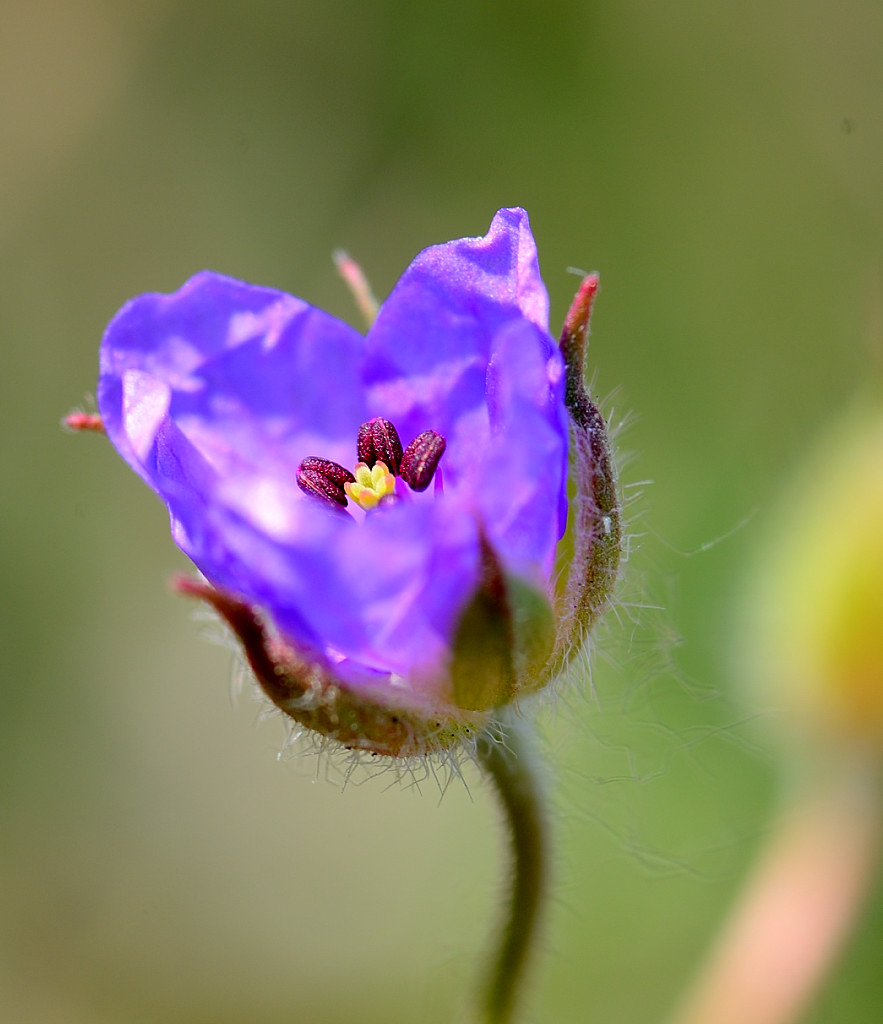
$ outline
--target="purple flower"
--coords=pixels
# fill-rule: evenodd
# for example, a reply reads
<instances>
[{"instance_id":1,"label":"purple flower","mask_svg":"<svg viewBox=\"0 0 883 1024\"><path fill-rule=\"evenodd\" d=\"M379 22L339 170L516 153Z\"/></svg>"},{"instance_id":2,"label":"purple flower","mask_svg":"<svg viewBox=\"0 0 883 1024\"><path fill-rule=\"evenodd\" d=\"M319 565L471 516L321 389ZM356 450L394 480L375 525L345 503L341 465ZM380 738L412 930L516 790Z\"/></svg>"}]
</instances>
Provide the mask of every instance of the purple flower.
<instances>
[{"instance_id":1,"label":"purple flower","mask_svg":"<svg viewBox=\"0 0 883 1024\"><path fill-rule=\"evenodd\" d=\"M212 585L189 587L214 603L238 634L267 692L279 682L261 679L262 672L285 678L285 693L269 693L278 704L312 705L310 724L353 744L396 753L396 743L359 741L340 722L366 706L394 718L469 719L502 699L499 691L455 682L475 668L474 652L497 633L512 647L528 612L549 618L556 547L565 529L568 432L564 360L548 331L548 301L525 211L498 211L486 236L456 240L424 250L406 270L366 336L298 298L205 271L172 295L145 294L129 302L110 323L102 344L98 404L106 432L121 455L168 505L173 538ZM325 728L313 711L334 697ZM405 749L414 742L415 725L409 720Z\"/></svg>"}]
</instances>

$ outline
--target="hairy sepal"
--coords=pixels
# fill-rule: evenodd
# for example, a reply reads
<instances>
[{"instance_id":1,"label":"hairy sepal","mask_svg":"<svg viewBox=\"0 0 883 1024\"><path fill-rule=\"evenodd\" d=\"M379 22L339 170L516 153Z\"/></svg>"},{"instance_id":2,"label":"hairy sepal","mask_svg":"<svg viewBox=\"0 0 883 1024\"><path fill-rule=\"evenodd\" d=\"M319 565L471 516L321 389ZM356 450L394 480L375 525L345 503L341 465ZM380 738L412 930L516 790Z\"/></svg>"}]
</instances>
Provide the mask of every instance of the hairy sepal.
<instances>
[{"instance_id":1,"label":"hairy sepal","mask_svg":"<svg viewBox=\"0 0 883 1024\"><path fill-rule=\"evenodd\" d=\"M616 472L606 421L590 396L585 385L584 368L592 306L599 286L599 279L595 274L584 277L565 321L559 346L565 363L565 402L570 424L571 476L576 487L570 506L573 552L557 602L557 631L554 651L544 671L545 678L550 679L561 673L580 650L588 634L610 605L619 575L622 544L622 513Z\"/></svg>"},{"instance_id":2,"label":"hairy sepal","mask_svg":"<svg viewBox=\"0 0 883 1024\"><path fill-rule=\"evenodd\" d=\"M236 596L198 580L184 577L173 581L177 592L206 601L221 617L237 637L260 688L276 707L301 725L341 744L345 748L396 758L411 758L440 753L473 741L489 720L486 713L435 703L414 693L403 695L398 689L392 694L375 689L364 691L335 676L332 665L273 637L256 609Z\"/></svg>"}]
</instances>

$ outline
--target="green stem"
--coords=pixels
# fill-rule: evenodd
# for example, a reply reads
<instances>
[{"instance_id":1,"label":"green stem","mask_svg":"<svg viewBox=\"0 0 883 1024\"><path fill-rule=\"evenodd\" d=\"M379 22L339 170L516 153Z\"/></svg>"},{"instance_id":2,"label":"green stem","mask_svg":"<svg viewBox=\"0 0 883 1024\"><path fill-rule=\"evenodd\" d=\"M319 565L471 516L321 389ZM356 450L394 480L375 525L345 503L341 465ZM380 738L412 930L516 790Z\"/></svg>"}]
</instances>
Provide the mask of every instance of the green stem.
<instances>
[{"instance_id":1,"label":"green stem","mask_svg":"<svg viewBox=\"0 0 883 1024\"><path fill-rule=\"evenodd\" d=\"M479 1019L485 1024L507 1024L512 1021L519 989L523 980L531 949L535 942L541 909L547 886L549 851L549 839L540 769L526 723L508 714L480 738L477 752L478 760L487 776L494 783L505 817L505 826L511 841L511 890L506 921L484 984Z\"/></svg>"}]
</instances>

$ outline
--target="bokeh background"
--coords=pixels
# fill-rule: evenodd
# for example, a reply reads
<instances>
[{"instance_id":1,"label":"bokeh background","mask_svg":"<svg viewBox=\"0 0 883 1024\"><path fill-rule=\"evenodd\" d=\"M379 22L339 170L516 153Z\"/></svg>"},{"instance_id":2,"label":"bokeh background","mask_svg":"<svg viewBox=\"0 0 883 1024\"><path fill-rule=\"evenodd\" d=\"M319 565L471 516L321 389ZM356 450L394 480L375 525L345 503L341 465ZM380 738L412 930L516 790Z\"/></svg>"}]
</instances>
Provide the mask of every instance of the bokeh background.
<instances>
[{"instance_id":1,"label":"bokeh background","mask_svg":"<svg viewBox=\"0 0 883 1024\"><path fill-rule=\"evenodd\" d=\"M706 946L764 834L787 772L763 703L749 703L733 668L738 599L781 483L821 425L867 381L879 343L883 181L883 8L873 0L655 3L648 0L274 2L270 0L5 0L0 11L0 503L0 812L0 1019L16 1024L270 1024L350 1021L442 1024L457 1017L494 921L502 852L491 796L467 767L466 782L391 785L392 775L342 784L341 769L307 756L276 760L284 733L247 696L231 700L232 653L203 641L191 606L165 588L184 562L169 543L164 510L101 438L66 436L58 421L95 388L97 346L106 321L134 293L172 289L203 267L294 292L354 323L358 320L329 258L337 246L353 252L383 296L415 253L430 243L484 232L498 206L529 209L557 325L577 284L569 266L603 273L590 357L598 391L620 421L633 547L621 606L599 638L592 680L570 687L541 717L559 835L556 895L526 1019L561 1023L662 1021ZM879 891L807 1020L877 1020L882 999L883 889Z\"/></svg>"}]
</instances>

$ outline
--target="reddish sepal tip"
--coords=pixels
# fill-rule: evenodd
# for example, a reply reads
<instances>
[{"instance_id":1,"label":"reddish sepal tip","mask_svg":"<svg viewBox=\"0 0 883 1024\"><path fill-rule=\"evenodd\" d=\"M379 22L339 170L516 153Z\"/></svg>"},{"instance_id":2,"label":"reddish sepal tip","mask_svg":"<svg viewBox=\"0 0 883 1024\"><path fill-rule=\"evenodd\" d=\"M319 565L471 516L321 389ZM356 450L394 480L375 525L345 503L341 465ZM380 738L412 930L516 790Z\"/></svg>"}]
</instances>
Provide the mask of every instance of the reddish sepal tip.
<instances>
[{"instance_id":1,"label":"reddish sepal tip","mask_svg":"<svg viewBox=\"0 0 883 1024\"><path fill-rule=\"evenodd\" d=\"M105 433L104 425L100 415L87 413L80 411L74 411L63 418L63 425L68 429L79 432L86 432Z\"/></svg>"}]
</instances>

